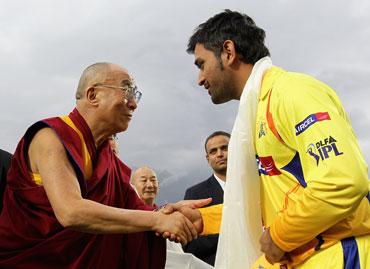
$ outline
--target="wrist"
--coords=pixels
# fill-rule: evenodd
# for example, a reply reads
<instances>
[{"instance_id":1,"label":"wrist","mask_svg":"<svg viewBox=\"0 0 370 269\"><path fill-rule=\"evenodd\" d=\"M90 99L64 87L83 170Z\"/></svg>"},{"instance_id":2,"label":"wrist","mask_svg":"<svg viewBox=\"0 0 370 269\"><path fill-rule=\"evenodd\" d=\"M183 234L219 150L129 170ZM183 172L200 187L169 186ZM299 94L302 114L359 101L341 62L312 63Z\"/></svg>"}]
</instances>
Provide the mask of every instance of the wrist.
<instances>
[{"instance_id":1,"label":"wrist","mask_svg":"<svg viewBox=\"0 0 370 269\"><path fill-rule=\"evenodd\" d=\"M163 213L162 213L159 211L153 211L152 214L152 219L150 227L150 230L153 231L158 232L159 223L160 223Z\"/></svg>"},{"instance_id":2,"label":"wrist","mask_svg":"<svg viewBox=\"0 0 370 269\"><path fill-rule=\"evenodd\" d=\"M153 211L160 211L165 208L168 204L169 203L166 203L154 209Z\"/></svg>"}]
</instances>

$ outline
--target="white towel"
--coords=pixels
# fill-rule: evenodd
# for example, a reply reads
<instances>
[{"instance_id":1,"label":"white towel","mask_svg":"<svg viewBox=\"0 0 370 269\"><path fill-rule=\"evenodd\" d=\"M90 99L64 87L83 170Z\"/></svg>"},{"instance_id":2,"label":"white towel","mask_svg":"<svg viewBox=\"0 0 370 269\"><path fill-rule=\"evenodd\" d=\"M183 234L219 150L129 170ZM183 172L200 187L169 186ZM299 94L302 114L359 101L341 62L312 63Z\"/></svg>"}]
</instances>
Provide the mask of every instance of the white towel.
<instances>
[{"instance_id":1,"label":"white towel","mask_svg":"<svg viewBox=\"0 0 370 269\"><path fill-rule=\"evenodd\" d=\"M259 239L262 233L262 228L260 204L260 185L254 145L257 106L261 82L264 74L272 65L270 57L265 57L256 62L244 88L240 100L239 109L232 132L228 150L228 156L227 179L224 197L224 202L222 220L215 266L216 269L243 269L250 268L261 254L260 250Z\"/></svg>"}]
</instances>

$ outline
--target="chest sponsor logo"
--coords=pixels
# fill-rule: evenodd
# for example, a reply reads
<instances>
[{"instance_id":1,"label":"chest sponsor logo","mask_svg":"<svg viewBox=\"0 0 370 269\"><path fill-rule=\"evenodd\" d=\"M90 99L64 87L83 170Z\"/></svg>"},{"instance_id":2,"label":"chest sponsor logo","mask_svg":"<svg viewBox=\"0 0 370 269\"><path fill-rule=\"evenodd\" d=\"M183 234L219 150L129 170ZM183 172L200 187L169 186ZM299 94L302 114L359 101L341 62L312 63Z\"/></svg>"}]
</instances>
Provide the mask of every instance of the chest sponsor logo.
<instances>
[{"instance_id":1,"label":"chest sponsor logo","mask_svg":"<svg viewBox=\"0 0 370 269\"><path fill-rule=\"evenodd\" d=\"M328 112L317 112L319 113L312 114L307 117L302 121L295 126L296 136L297 136L303 132L311 126L317 122L327 120L331 120L331 119Z\"/></svg>"},{"instance_id":2,"label":"chest sponsor logo","mask_svg":"<svg viewBox=\"0 0 370 269\"><path fill-rule=\"evenodd\" d=\"M260 176L262 174L270 176L280 175L281 173L276 166L272 156L262 157L256 156L256 157L259 173Z\"/></svg>"},{"instance_id":3,"label":"chest sponsor logo","mask_svg":"<svg viewBox=\"0 0 370 269\"><path fill-rule=\"evenodd\" d=\"M340 152L337 146L337 140L331 136L329 136L329 137L319 141L319 142L309 144L307 148L307 152L310 156L314 158L316 162L317 167L318 166L320 162L324 161L324 160L334 156L338 156L343 154L343 152Z\"/></svg>"},{"instance_id":4,"label":"chest sponsor logo","mask_svg":"<svg viewBox=\"0 0 370 269\"><path fill-rule=\"evenodd\" d=\"M266 133L265 122L260 122L259 129L258 138L262 138L261 137L266 135Z\"/></svg>"}]
</instances>

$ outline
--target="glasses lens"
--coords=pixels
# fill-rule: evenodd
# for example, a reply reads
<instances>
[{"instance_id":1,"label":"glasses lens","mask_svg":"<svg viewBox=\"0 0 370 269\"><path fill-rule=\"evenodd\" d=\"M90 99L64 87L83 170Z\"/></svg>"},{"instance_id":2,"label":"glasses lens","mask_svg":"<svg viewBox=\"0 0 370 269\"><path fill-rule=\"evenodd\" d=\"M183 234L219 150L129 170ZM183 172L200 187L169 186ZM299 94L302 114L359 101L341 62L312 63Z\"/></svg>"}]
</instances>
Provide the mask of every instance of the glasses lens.
<instances>
[{"instance_id":1,"label":"glasses lens","mask_svg":"<svg viewBox=\"0 0 370 269\"><path fill-rule=\"evenodd\" d=\"M127 87L127 90L125 92L125 96L128 100L132 100L133 99L137 104L140 101L142 94L141 92L137 90L137 87L138 86L134 85L130 87Z\"/></svg>"},{"instance_id":2,"label":"glasses lens","mask_svg":"<svg viewBox=\"0 0 370 269\"><path fill-rule=\"evenodd\" d=\"M135 94L135 99L136 103L140 103L139 102L142 96L142 93L138 91L136 91Z\"/></svg>"}]
</instances>

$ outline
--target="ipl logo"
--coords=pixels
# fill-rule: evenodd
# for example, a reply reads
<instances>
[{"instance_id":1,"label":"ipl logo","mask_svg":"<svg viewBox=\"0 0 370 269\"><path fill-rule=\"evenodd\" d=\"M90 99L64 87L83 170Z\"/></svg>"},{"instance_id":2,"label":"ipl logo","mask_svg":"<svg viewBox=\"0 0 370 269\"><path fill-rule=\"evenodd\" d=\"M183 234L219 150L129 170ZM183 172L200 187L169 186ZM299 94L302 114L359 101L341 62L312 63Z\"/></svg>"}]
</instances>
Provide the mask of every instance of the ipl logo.
<instances>
[{"instance_id":1,"label":"ipl logo","mask_svg":"<svg viewBox=\"0 0 370 269\"><path fill-rule=\"evenodd\" d=\"M323 161L331 156L338 156L343 154L344 153L339 151L336 144L337 142L333 137L329 136L329 137L314 144L314 143L309 144L309 145L306 152L316 160L317 167L321 159L322 162Z\"/></svg>"}]
</instances>

